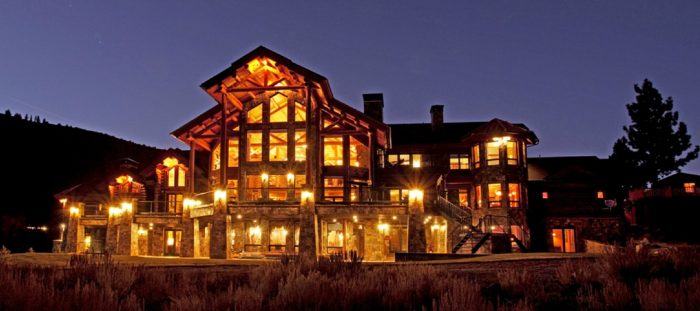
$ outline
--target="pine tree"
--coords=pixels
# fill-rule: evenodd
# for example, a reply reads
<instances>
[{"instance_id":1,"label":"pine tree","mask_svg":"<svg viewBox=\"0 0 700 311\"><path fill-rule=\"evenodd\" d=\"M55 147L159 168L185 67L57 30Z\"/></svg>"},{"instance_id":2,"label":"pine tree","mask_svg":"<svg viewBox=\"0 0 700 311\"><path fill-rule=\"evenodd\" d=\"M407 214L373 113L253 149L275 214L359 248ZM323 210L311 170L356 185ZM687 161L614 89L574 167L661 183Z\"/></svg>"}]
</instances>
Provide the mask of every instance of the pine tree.
<instances>
[{"instance_id":1,"label":"pine tree","mask_svg":"<svg viewBox=\"0 0 700 311\"><path fill-rule=\"evenodd\" d=\"M673 112L673 101L670 96L664 101L658 90L654 88L651 82L645 79L641 86L635 84L636 102L630 103L626 105L632 124L623 128L626 135L617 140L614 145L611 159L616 162L621 170L620 183L624 190L652 185L661 178L674 172L698 157L700 147L692 145L685 123L678 121L678 112Z\"/></svg>"}]
</instances>

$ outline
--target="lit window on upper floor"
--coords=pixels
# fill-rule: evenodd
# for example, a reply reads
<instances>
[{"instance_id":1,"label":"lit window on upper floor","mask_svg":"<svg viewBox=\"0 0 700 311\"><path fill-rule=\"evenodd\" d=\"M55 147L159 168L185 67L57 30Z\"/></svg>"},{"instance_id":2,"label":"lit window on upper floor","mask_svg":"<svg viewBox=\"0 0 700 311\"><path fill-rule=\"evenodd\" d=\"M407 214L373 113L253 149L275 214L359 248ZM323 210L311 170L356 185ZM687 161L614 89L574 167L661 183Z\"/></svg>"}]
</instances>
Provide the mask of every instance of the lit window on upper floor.
<instances>
[{"instance_id":1,"label":"lit window on upper floor","mask_svg":"<svg viewBox=\"0 0 700 311\"><path fill-rule=\"evenodd\" d=\"M422 158L421 154L414 154L413 153L411 162L413 168L420 168L421 166L421 158Z\"/></svg>"},{"instance_id":2,"label":"lit window on upper floor","mask_svg":"<svg viewBox=\"0 0 700 311\"><path fill-rule=\"evenodd\" d=\"M258 123L262 123L263 117L263 106L262 104L258 104L258 105L248 110L247 117L247 123L252 123L250 124Z\"/></svg>"},{"instance_id":3,"label":"lit window on upper floor","mask_svg":"<svg viewBox=\"0 0 700 311\"><path fill-rule=\"evenodd\" d=\"M287 131L270 131L269 136L269 161L287 161L288 157L287 155L288 149Z\"/></svg>"},{"instance_id":4,"label":"lit window on upper floor","mask_svg":"<svg viewBox=\"0 0 700 311\"><path fill-rule=\"evenodd\" d=\"M324 187L323 196L324 200L328 201L337 202L342 202L344 199L343 182L343 178L339 177L325 177L324 180Z\"/></svg>"},{"instance_id":5,"label":"lit window on upper floor","mask_svg":"<svg viewBox=\"0 0 700 311\"><path fill-rule=\"evenodd\" d=\"M605 195L603 191L597 191L596 194L596 198L599 199L604 199L605 197Z\"/></svg>"},{"instance_id":6,"label":"lit window on upper floor","mask_svg":"<svg viewBox=\"0 0 700 311\"><path fill-rule=\"evenodd\" d=\"M517 143L513 141L509 141L505 144L506 146L507 165L517 165L518 163L518 156Z\"/></svg>"},{"instance_id":7,"label":"lit window on upper floor","mask_svg":"<svg viewBox=\"0 0 700 311\"><path fill-rule=\"evenodd\" d=\"M369 156L369 148L362 142L354 137L350 136L350 166L356 167L367 168L369 167L370 160Z\"/></svg>"},{"instance_id":8,"label":"lit window on upper floor","mask_svg":"<svg viewBox=\"0 0 700 311\"><path fill-rule=\"evenodd\" d=\"M516 183L509 183L508 186L508 194L509 207L514 208L520 207L520 184Z\"/></svg>"},{"instance_id":9,"label":"lit window on upper floor","mask_svg":"<svg viewBox=\"0 0 700 311\"><path fill-rule=\"evenodd\" d=\"M544 191L546 192L542 192L542 199L546 200L549 199L549 195L548 192Z\"/></svg>"},{"instance_id":10,"label":"lit window on upper floor","mask_svg":"<svg viewBox=\"0 0 700 311\"><path fill-rule=\"evenodd\" d=\"M248 151L247 149L248 158L247 160L251 162L257 162L262 161L262 132L258 131L248 131L247 135L247 139Z\"/></svg>"},{"instance_id":11,"label":"lit window on upper floor","mask_svg":"<svg viewBox=\"0 0 700 311\"><path fill-rule=\"evenodd\" d=\"M488 184L488 201L489 205L487 205L491 208L499 208L503 205L501 205L502 195L503 194L502 190L502 186L499 182L495 184Z\"/></svg>"},{"instance_id":12,"label":"lit window on upper floor","mask_svg":"<svg viewBox=\"0 0 700 311\"><path fill-rule=\"evenodd\" d=\"M695 193L695 183L684 183L684 191L687 193Z\"/></svg>"},{"instance_id":13,"label":"lit window on upper floor","mask_svg":"<svg viewBox=\"0 0 700 311\"><path fill-rule=\"evenodd\" d=\"M270 123L283 122L287 122L288 118L288 107L287 103L288 103L287 97L280 93L278 93L270 98Z\"/></svg>"},{"instance_id":14,"label":"lit window on upper floor","mask_svg":"<svg viewBox=\"0 0 700 311\"><path fill-rule=\"evenodd\" d=\"M343 137L323 137L323 147L324 153L323 162L325 166L343 166Z\"/></svg>"},{"instance_id":15,"label":"lit window on upper floor","mask_svg":"<svg viewBox=\"0 0 700 311\"><path fill-rule=\"evenodd\" d=\"M495 165L499 165L500 161L499 156L500 158L500 147L501 143L499 142L489 142L487 143L486 144L486 156L487 164L490 166Z\"/></svg>"},{"instance_id":16,"label":"lit window on upper floor","mask_svg":"<svg viewBox=\"0 0 700 311\"><path fill-rule=\"evenodd\" d=\"M474 168L479 168L480 166L480 160L481 156L480 153L480 149L479 145L476 145L472 146L472 155L474 164Z\"/></svg>"},{"instance_id":17,"label":"lit window on upper floor","mask_svg":"<svg viewBox=\"0 0 700 311\"><path fill-rule=\"evenodd\" d=\"M302 122L306 121L306 108L304 104L297 102L295 102L295 104L294 121L298 122Z\"/></svg>"},{"instance_id":18,"label":"lit window on upper floor","mask_svg":"<svg viewBox=\"0 0 700 311\"><path fill-rule=\"evenodd\" d=\"M459 206L464 208L468 208L469 206L469 195L468 189L464 188L460 188L458 191L458 194Z\"/></svg>"},{"instance_id":19,"label":"lit window on upper floor","mask_svg":"<svg viewBox=\"0 0 700 311\"><path fill-rule=\"evenodd\" d=\"M408 154L389 154L387 158L387 163L388 161L389 166L398 166L400 165L407 166L411 165L410 156L412 155Z\"/></svg>"},{"instance_id":20,"label":"lit window on upper floor","mask_svg":"<svg viewBox=\"0 0 700 311\"><path fill-rule=\"evenodd\" d=\"M469 169L469 158L467 154L451 154L450 157L450 169L452 170L465 169Z\"/></svg>"},{"instance_id":21,"label":"lit window on upper floor","mask_svg":"<svg viewBox=\"0 0 700 311\"><path fill-rule=\"evenodd\" d=\"M307 144L306 143L306 130L296 130L294 136L295 134L294 143L294 160L298 162L305 161L306 159Z\"/></svg>"}]
</instances>

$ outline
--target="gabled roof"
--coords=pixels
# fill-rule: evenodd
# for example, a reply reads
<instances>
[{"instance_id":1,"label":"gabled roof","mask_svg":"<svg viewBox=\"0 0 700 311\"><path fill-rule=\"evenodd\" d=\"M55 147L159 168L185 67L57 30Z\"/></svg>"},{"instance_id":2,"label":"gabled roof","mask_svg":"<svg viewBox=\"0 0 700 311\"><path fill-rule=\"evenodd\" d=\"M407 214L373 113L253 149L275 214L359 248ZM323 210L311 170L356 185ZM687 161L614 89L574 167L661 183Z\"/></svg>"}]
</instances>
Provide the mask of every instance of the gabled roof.
<instances>
[{"instance_id":1,"label":"gabled roof","mask_svg":"<svg viewBox=\"0 0 700 311\"><path fill-rule=\"evenodd\" d=\"M535 134L523 124L513 124L497 118L495 118L490 121L482 125L470 133L465 137L465 141L481 141L488 140L496 136L514 136L526 139L529 144L537 144L539 141Z\"/></svg>"},{"instance_id":2,"label":"gabled roof","mask_svg":"<svg viewBox=\"0 0 700 311\"><path fill-rule=\"evenodd\" d=\"M263 46L260 46L232 63L229 67L202 83L200 87L216 101L217 105L211 108L171 133L176 139L188 144L188 135L195 127L203 128L210 124L212 129L218 130L221 117L221 107L223 95L222 90L222 84L231 83L237 83L246 79L237 80L241 69L251 62L263 57L273 61L275 66L282 65L285 74L301 81L306 85L311 85L314 96L322 96L328 104L365 123L380 131L387 132L388 128L384 123L377 121L365 115L361 112L333 97L329 83L325 77L295 63L283 56ZM384 135L375 135L378 140ZM205 144L200 144L204 149L208 149ZM230 88L226 84L223 88Z\"/></svg>"},{"instance_id":3,"label":"gabled roof","mask_svg":"<svg viewBox=\"0 0 700 311\"><path fill-rule=\"evenodd\" d=\"M672 175L666 177L658 181L653 187L674 186L682 186L683 183L696 183L696 186L700 186L700 175L693 174L687 173L679 172Z\"/></svg>"},{"instance_id":4,"label":"gabled roof","mask_svg":"<svg viewBox=\"0 0 700 311\"><path fill-rule=\"evenodd\" d=\"M610 176L614 174L608 159L601 159L595 156L567 156L563 157L542 157L528 158L528 178L530 181L537 180L567 182L603 183L610 180Z\"/></svg>"}]
</instances>

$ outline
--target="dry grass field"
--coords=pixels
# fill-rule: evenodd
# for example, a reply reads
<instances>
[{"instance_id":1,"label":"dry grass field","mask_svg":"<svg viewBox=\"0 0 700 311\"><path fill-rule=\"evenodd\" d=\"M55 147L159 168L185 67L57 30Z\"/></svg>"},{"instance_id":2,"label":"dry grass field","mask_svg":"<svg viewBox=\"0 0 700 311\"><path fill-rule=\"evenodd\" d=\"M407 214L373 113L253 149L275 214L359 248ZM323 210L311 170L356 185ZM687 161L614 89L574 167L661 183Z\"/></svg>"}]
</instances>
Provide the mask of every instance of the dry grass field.
<instances>
[{"instance_id":1,"label":"dry grass field","mask_svg":"<svg viewBox=\"0 0 700 311\"><path fill-rule=\"evenodd\" d=\"M367 263L330 258L316 262L287 257L279 261L251 260L219 261L214 260L41 254L14 254L0 258L0 310L37 310L51 306L51 310L694 310L700 308L700 253L697 249L685 248L661 253L626 249L617 253L593 257L578 255L544 254L511 254L427 263Z\"/></svg>"}]
</instances>

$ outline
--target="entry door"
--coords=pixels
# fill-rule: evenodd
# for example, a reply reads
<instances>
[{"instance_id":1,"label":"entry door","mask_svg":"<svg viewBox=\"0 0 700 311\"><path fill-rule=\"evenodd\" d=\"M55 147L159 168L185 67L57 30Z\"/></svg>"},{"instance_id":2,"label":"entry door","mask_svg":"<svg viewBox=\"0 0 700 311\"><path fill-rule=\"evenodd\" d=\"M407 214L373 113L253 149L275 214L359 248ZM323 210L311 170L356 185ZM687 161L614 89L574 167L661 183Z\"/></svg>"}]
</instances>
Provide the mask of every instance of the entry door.
<instances>
[{"instance_id":1,"label":"entry door","mask_svg":"<svg viewBox=\"0 0 700 311\"><path fill-rule=\"evenodd\" d=\"M575 228L560 228L558 229L552 229L552 244L555 249L560 252L571 253L576 252L575 241Z\"/></svg>"},{"instance_id":2,"label":"entry door","mask_svg":"<svg viewBox=\"0 0 700 311\"><path fill-rule=\"evenodd\" d=\"M181 244L181 240L182 232L179 230L165 230L164 239L165 239L164 243L165 247L164 254L166 256L180 256Z\"/></svg>"}]
</instances>

